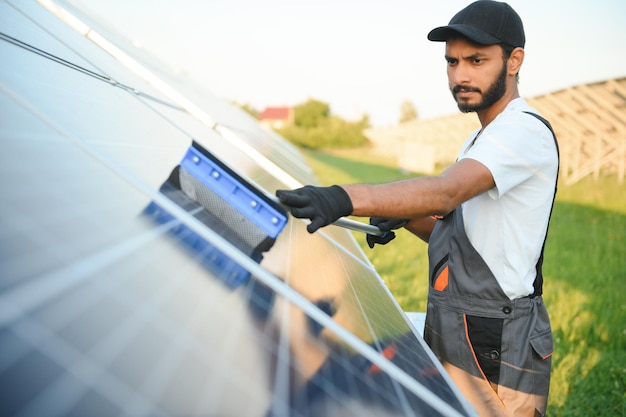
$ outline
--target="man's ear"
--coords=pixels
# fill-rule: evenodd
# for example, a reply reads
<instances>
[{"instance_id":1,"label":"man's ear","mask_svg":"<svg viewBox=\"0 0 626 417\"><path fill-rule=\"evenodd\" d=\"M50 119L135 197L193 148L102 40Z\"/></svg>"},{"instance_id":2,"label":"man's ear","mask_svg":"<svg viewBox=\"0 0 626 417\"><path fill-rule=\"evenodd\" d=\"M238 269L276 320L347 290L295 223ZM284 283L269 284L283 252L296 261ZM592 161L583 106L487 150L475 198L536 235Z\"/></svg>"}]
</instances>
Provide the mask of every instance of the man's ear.
<instances>
[{"instance_id":1,"label":"man's ear","mask_svg":"<svg viewBox=\"0 0 626 417\"><path fill-rule=\"evenodd\" d=\"M508 60L508 71L509 75L513 75L518 74L523 63L525 52L523 48L517 47L512 51L510 56Z\"/></svg>"}]
</instances>

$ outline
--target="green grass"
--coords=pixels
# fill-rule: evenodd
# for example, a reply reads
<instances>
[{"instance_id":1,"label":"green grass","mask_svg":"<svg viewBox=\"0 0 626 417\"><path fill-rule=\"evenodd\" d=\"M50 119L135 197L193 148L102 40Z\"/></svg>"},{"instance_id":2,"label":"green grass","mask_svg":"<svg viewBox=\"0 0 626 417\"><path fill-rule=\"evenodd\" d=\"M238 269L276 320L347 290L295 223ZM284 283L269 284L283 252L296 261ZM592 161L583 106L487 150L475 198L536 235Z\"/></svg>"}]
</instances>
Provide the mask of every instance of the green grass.
<instances>
[{"instance_id":1,"label":"green grass","mask_svg":"<svg viewBox=\"0 0 626 417\"><path fill-rule=\"evenodd\" d=\"M560 185L551 223L544 264L544 298L550 314L554 334L555 348L548 415L556 417L611 416L626 416L626 184L621 186L614 176L597 180L587 179L569 187ZM404 311L425 311L427 292L427 245L405 231L400 231L395 241L385 246L376 246L374 251L368 248L363 234L355 232L355 236ZM407 178L411 176L394 168L392 162L375 158L364 150L337 153L311 152L304 154L321 183L325 185L358 182L379 183Z\"/></svg>"}]
</instances>

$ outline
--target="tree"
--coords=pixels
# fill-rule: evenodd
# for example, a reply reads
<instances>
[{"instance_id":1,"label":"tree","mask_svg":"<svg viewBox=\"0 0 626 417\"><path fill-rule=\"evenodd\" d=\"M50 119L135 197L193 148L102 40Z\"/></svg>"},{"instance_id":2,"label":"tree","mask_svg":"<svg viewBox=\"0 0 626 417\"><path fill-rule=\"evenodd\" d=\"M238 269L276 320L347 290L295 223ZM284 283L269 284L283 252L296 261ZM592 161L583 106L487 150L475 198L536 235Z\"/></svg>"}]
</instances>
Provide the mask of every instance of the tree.
<instances>
[{"instance_id":1,"label":"tree","mask_svg":"<svg viewBox=\"0 0 626 417\"><path fill-rule=\"evenodd\" d=\"M323 123L330 115L330 106L326 103L314 99L310 99L304 103L294 106L295 118L294 122L296 126L307 129L316 127Z\"/></svg>"},{"instance_id":2,"label":"tree","mask_svg":"<svg viewBox=\"0 0 626 417\"><path fill-rule=\"evenodd\" d=\"M310 98L307 102L294 106L294 123L279 129L278 133L296 145L309 149L328 148L344 148L361 146L367 142L367 138L362 133L369 125L369 118L366 114L359 122L348 122L336 116L332 116L329 104Z\"/></svg>"},{"instance_id":3,"label":"tree","mask_svg":"<svg viewBox=\"0 0 626 417\"><path fill-rule=\"evenodd\" d=\"M401 105L400 112L400 116L399 123L403 123L418 119L418 114L416 109L412 102L408 100L404 100Z\"/></svg>"}]
</instances>

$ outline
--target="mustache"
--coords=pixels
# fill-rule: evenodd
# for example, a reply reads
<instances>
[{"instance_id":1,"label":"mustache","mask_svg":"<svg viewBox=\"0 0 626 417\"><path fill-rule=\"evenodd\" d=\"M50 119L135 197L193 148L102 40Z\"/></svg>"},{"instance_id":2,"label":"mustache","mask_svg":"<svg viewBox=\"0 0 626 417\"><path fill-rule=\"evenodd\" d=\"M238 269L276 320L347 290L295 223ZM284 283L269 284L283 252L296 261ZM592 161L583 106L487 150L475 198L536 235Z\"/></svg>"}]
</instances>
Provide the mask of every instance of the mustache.
<instances>
[{"instance_id":1,"label":"mustache","mask_svg":"<svg viewBox=\"0 0 626 417\"><path fill-rule=\"evenodd\" d=\"M478 88L469 86L455 85L455 86L451 88L452 94L456 94L460 92L475 92L479 93L482 91Z\"/></svg>"}]
</instances>

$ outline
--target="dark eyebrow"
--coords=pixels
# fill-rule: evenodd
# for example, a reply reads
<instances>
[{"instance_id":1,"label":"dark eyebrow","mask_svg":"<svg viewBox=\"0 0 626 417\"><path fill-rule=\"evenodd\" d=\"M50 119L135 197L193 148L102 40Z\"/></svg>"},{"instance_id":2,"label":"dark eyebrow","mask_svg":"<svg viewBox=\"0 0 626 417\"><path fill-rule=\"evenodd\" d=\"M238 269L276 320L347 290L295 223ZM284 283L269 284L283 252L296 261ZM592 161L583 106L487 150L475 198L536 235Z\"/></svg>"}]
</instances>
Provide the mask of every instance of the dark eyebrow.
<instances>
[{"instance_id":1,"label":"dark eyebrow","mask_svg":"<svg viewBox=\"0 0 626 417\"><path fill-rule=\"evenodd\" d=\"M487 56L489 55L481 52L477 52L473 54L468 56L462 57L463 60L471 60L482 59ZM445 55L445 59L448 61L453 60L457 60L457 58L447 55Z\"/></svg>"},{"instance_id":2,"label":"dark eyebrow","mask_svg":"<svg viewBox=\"0 0 626 417\"><path fill-rule=\"evenodd\" d=\"M466 57L463 57L463 59L468 60L472 60L479 59L488 55L480 52L478 52Z\"/></svg>"}]
</instances>

